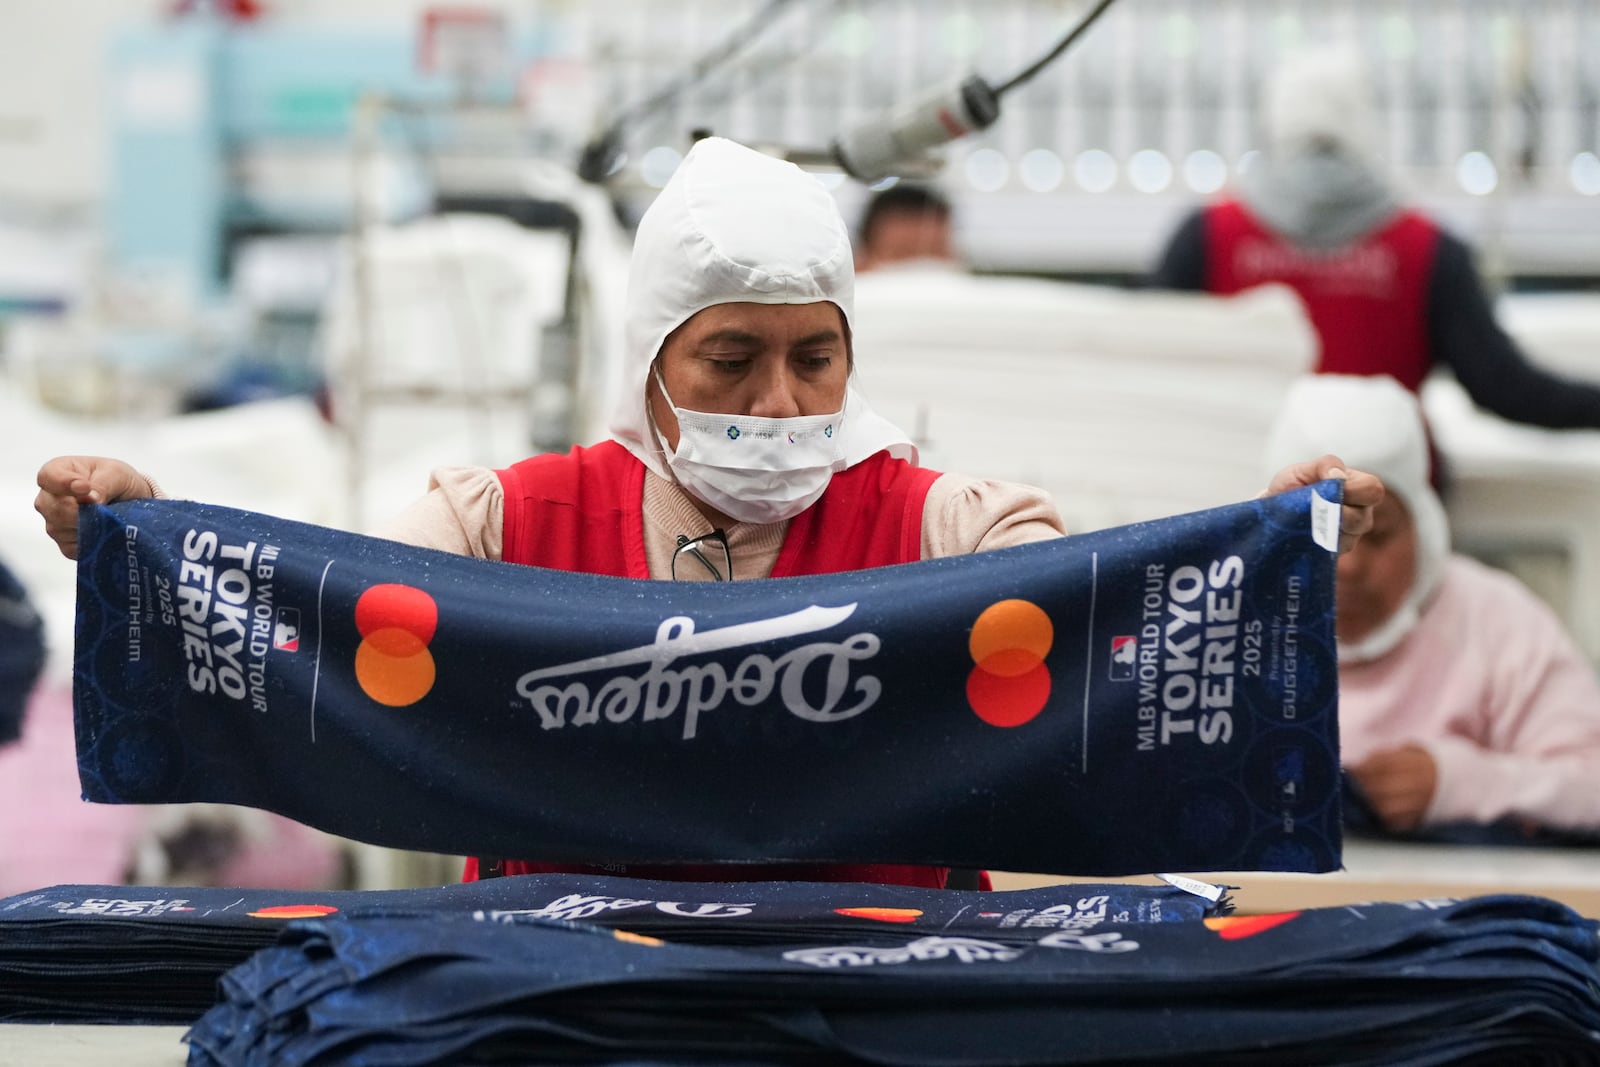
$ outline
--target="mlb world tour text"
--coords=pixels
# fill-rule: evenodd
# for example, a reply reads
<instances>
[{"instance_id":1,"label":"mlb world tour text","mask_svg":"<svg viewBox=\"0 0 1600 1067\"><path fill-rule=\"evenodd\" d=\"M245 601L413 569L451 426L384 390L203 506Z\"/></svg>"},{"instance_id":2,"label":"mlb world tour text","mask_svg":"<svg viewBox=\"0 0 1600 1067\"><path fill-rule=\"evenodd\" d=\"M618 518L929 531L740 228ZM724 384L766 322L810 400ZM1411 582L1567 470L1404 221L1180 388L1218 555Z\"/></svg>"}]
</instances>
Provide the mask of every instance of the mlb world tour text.
<instances>
[{"instance_id":1,"label":"mlb world tour text","mask_svg":"<svg viewBox=\"0 0 1600 1067\"><path fill-rule=\"evenodd\" d=\"M156 591L164 624L181 626L188 686L197 693L221 693L235 700L250 699L253 709L266 712L266 656L271 647L274 614L272 580L280 548L251 541L241 544L223 544L216 533L190 528L184 536L176 584L164 574L156 577Z\"/></svg>"},{"instance_id":2,"label":"mlb world tour text","mask_svg":"<svg viewBox=\"0 0 1600 1067\"><path fill-rule=\"evenodd\" d=\"M1233 733L1234 680L1237 674L1259 675L1263 624L1259 619L1241 620L1245 566L1238 554L1211 561L1204 571L1193 565L1178 566L1168 574L1166 564L1156 563L1146 565L1138 660L1138 751L1150 751L1189 739L1205 745L1229 744Z\"/></svg>"}]
</instances>

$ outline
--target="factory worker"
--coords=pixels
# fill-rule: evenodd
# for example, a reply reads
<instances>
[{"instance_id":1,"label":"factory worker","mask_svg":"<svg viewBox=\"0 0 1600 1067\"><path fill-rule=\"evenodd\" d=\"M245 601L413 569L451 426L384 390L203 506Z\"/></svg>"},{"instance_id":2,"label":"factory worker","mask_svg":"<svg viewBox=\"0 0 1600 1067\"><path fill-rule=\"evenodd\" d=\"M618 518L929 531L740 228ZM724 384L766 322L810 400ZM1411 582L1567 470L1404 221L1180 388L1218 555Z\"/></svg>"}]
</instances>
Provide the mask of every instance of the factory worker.
<instances>
[{"instance_id":1,"label":"factory worker","mask_svg":"<svg viewBox=\"0 0 1600 1067\"><path fill-rule=\"evenodd\" d=\"M1311 376L1294 385L1273 431L1266 463L1312 451L1336 450L1345 460L1381 477L1388 493L1375 509L1373 527L1339 560L1337 587L1340 735L1345 770L1384 827L1399 832L1458 823L1587 832L1600 829L1600 688L1593 670L1550 609L1515 578L1451 551L1445 512L1430 482L1427 445L1416 397L1389 377Z\"/></svg>"},{"instance_id":2,"label":"factory worker","mask_svg":"<svg viewBox=\"0 0 1600 1067\"><path fill-rule=\"evenodd\" d=\"M1382 157L1379 117L1360 55L1350 48L1329 45L1286 58L1269 79L1263 102L1265 148L1235 188L1186 218L1171 236L1148 283L1163 288L1230 294L1268 283L1288 284L1301 299L1320 342L1318 373L1387 374L1415 392L1434 367L1448 367L1477 405L1507 419L1552 428L1600 428L1600 388L1558 377L1529 362L1497 322L1473 263L1473 250L1405 199Z\"/></svg>"},{"instance_id":3,"label":"factory worker","mask_svg":"<svg viewBox=\"0 0 1600 1067\"><path fill-rule=\"evenodd\" d=\"M887 268L951 271L965 269L955 245L953 210L950 200L933 185L900 182L873 194L862 212L856 248L856 269L858 273Z\"/></svg>"},{"instance_id":4,"label":"factory worker","mask_svg":"<svg viewBox=\"0 0 1600 1067\"><path fill-rule=\"evenodd\" d=\"M498 471L460 467L435 471L429 493L385 528L387 537L463 554L604 575L699 581L829 573L1018 545L1064 533L1055 505L1038 489L924 470L907 436L875 414L854 384L851 338L854 274L846 225L822 184L797 168L722 138L699 141L640 221L631 262L621 383L608 441L568 453L537 456ZM41 470L38 508L65 553L76 547L72 518L78 501L147 494L144 476L121 463L65 457ZM906 866L837 866L617 868L606 871L653 877L860 880L934 886L946 884L944 869ZM1351 471L1343 526L1349 539L1364 531L1383 489L1376 478ZM1285 468L1270 487L1282 491L1343 470L1335 456ZM495 867L510 873L553 869L512 859Z\"/></svg>"}]
</instances>

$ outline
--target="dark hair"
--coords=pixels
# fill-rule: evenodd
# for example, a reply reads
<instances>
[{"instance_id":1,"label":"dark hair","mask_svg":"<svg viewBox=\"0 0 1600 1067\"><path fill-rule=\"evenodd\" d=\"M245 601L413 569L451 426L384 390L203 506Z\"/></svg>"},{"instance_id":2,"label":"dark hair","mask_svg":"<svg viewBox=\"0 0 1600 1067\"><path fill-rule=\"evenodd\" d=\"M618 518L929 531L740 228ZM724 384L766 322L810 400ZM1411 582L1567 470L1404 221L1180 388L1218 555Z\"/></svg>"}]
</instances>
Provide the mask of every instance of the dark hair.
<instances>
[{"instance_id":1,"label":"dark hair","mask_svg":"<svg viewBox=\"0 0 1600 1067\"><path fill-rule=\"evenodd\" d=\"M872 230L880 218L891 214L928 214L947 221L952 213L950 201L933 187L905 182L899 182L874 194L864 210L860 224L859 235L863 247L870 245Z\"/></svg>"}]
</instances>

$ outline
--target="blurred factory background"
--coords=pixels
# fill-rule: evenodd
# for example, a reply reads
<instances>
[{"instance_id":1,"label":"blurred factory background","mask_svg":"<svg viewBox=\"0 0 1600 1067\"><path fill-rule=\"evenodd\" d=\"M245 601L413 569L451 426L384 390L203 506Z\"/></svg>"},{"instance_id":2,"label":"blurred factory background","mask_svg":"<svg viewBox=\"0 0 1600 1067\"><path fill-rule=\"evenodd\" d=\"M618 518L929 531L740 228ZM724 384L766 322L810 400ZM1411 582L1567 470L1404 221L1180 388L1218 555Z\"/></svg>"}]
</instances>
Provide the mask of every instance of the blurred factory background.
<instances>
[{"instance_id":1,"label":"blurred factory background","mask_svg":"<svg viewBox=\"0 0 1600 1067\"><path fill-rule=\"evenodd\" d=\"M492 209L546 229L572 226L566 204L525 204L530 161L571 169L588 139L609 122L626 119L608 191L629 219L665 179L696 129L789 149L821 149L863 117L973 71L996 79L1028 65L1088 4L1033 0L688 0L680 4L538 0L473 6L303 0L243 4L115 0L16 0L0 16L0 306L11 316L64 314L82 328L114 327L97 345L118 369L195 375L196 344L212 362L269 357L290 385L315 373L310 341L334 270L336 239L362 221L401 221L441 209ZM1385 115L1387 153L1428 208L1481 250L1485 273L1508 289L1588 288L1600 274L1600 66L1600 13L1587 0L1373 0L1325 4L1286 0L1128 0L1114 6L1072 51L1006 98L998 123L949 146L939 181L956 204L960 247L978 270L1100 280L1122 279L1146 269L1178 216L1248 165L1257 142L1261 78L1288 49L1334 38L1360 43ZM698 80L689 61L738 29L742 46ZM833 173L844 208L855 210L865 190Z\"/></svg>"},{"instance_id":2,"label":"blurred factory background","mask_svg":"<svg viewBox=\"0 0 1600 1067\"><path fill-rule=\"evenodd\" d=\"M14 562L48 615L58 682L71 650L72 567L54 555L29 505L37 465L58 452L119 454L157 475L173 493L365 530L421 492L431 465L494 464L604 436L607 357L618 341L630 227L700 130L810 161L854 220L871 190L825 162L828 146L857 123L976 73L997 83L1028 67L1094 6L1086 0L534 0L439 4L374 0L9 0L0 7L0 421L4 421L0 557ZM1314 360L1315 339L1287 290L1228 300L1130 291L1180 218L1247 170L1259 146L1262 79L1288 51L1333 39L1358 45L1375 80L1385 153L1419 203L1475 248L1504 323L1533 357L1570 374L1600 379L1600 13L1595 0L1119 0L1073 47L1003 99L998 122L936 150L933 181L953 202L957 246L973 271L922 284L863 277L857 345L874 402L922 440L929 465L1037 482L1057 492L1077 529L1223 502L1256 490L1256 450L1282 390ZM1489 418L1446 381L1429 385L1428 414L1457 479L1451 507L1461 545L1519 570L1600 660L1600 434L1538 431Z\"/></svg>"},{"instance_id":3,"label":"blurred factory background","mask_svg":"<svg viewBox=\"0 0 1600 1067\"><path fill-rule=\"evenodd\" d=\"M298 0L241 4L132 0L15 0L0 13L0 306L12 314L84 311L138 326L185 327L225 306L273 319L271 341L289 359L295 313L319 308L332 272L333 237L350 232L361 209L389 222L450 208L491 206L547 228L567 225L554 214L504 202L526 197L526 164L537 159L569 170L598 129L621 117L621 155L607 187L630 218L668 176L696 128L787 149L821 149L864 116L975 71L996 80L1031 63L1089 4L1042 0L690 0L669 6L642 0L525 0L478 6ZM1146 269L1178 216L1248 165L1258 140L1261 79L1287 50L1335 38L1360 43L1386 118L1386 151L1425 205L1481 250L1484 272L1510 289L1589 287L1600 274L1600 72L1600 12L1588 0L1351 0L1123 0L1065 56L1006 98L998 123L949 146L940 182L956 204L961 248L979 270L1116 281ZM741 28L741 46L701 79L690 78L692 58ZM146 336L114 358L153 366L174 352ZM848 214L864 189L833 174Z\"/></svg>"}]
</instances>

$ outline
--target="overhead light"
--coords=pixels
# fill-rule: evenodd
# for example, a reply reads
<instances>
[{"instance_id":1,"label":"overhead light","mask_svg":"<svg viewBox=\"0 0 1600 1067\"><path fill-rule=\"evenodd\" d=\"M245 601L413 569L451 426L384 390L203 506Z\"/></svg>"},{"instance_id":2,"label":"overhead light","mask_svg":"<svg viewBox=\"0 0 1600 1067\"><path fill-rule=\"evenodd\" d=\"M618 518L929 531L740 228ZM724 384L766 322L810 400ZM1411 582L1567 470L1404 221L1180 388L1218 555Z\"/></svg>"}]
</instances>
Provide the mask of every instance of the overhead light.
<instances>
[{"instance_id":1,"label":"overhead light","mask_svg":"<svg viewBox=\"0 0 1600 1067\"><path fill-rule=\"evenodd\" d=\"M647 184L655 188L664 187L682 161L682 155L674 148L662 145L651 148L641 157L639 166L641 179Z\"/></svg>"},{"instance_id":2,"label":"overhead light","mask_svg":"<svg viewBox=\"0 0 1600 1067\"><path fill-rule=\"evenodd\" d=\"M1165 154L1155 149L1144 149L1137 152L1130 158L1128 167L1130 183L1138 190L1145 193L1156 193L1165 190L1171 183L1173 172L1172 164Z\"/></svg>"},{"instance_id":3,"label":"overhead light","mask_svg":"<svg viewBox=\"0 0 1600 1067\"><path fill-rule=\"evenodd\" d=\"M1189 188L1198 193L1209 194L1221 189L1227 180L1228 170L1226 162L1217 152L1207 149L1199 149L1190 153L1184 161L1182 170L1185 182Z\"/></svg>"},{"instance_id":4,"label":"overhead light","mask_svg":"<svg viewBox=\"0 0 1600 1067\"><path fill-rule=\"evenodd\" d=\"M993 148L981 148L967 155L964 166L964 172L969 185L982 192L993 192L1003 188L1009 179L1010 165L1005 156Z\"/></svg>"},{"instance_id":5,"label":"overhead light","mask_svg":"<svg viewBox=\"0 0 1600 1067\"><path fill-rule=\"evenodd\" d=\"M1065 166L1059 155L1047 148L1035 148L1025 153L1019 163L1019 176L1024 186L1032 192L1052 192L1060 186L1065 177Z\"/></svg>"},{"instance_id":6,"label":"overhead light","mask_svg":"<svg viewBox=\"0 0 1600 1067\"><path fill-rule=\"evenodd\" d=\"M1118 166L1114 158L1106 151L1099 149L1088 149L1078 154L1073 165L1074 178L1080 187L1089 192L1104 192L1110 190L1116 183L1118 176Z\"/></svg>"},{"instance_id":7,"label":"overhead light","mask_svg":"<svg viewBox=\"0 0 1600 1067\"><path fill-rule=\"evenodd\" d=\"M1471 195L1480 196L1486 195L1494 191L1498 184L1498 172L1493 160L1482 151L1474 150L1468 152L1461 157L1456 166L1456 178L1462 189Z\"/></svg>"},{"instance_id":8,"label":"overhead light","mask_svg":"<svg viewBox=\"0 0 1600 1067\"><path fill-rule=\"evenodd\" d=\"M1575 156L1570 167L1570 179L1576 191L1587 196L1600 195L1600 159L1594 152L1584 151Z\"/></svg>"}]
</instances>

